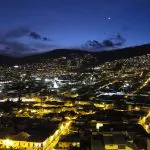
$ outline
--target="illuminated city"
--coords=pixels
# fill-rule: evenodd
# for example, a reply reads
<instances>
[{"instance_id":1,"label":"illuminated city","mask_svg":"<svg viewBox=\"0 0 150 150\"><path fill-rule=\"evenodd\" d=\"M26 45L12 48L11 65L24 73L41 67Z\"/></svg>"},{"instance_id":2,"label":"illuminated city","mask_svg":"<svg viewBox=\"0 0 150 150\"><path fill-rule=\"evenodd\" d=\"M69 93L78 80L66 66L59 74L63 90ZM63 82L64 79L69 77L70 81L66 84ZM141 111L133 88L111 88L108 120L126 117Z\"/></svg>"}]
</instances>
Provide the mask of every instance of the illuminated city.
<instances>
[{"instance_id":1,"label":"illuminated city","mask_svg":"<svg viewBox=\"0 0 150 150\"><path fill-rule=\"evenodd\" d=\"M93 53L85 53L81 56L71 51L69 56L60 56L53 59L46 58L42 58L39 62L27 64L13 65L2 65L0 68L1 72L0 79L0 101L1 108L0 113L1 129L1 148L28 149L50 150L51 149L59 150L64 149L95 149L95 147L101 147L107 149L135 149L136 146L143 146L146 144L137 142L138 140L149 141L150 127L150 74L150 54L148 54L122 59L114 60L92 65L88 65L91 60L96 61L97 57L93 56ZM71 58L73 54L74 59Z\"/></svg>"},{"instance_id":2,"label":"illuminated city","mask_svg":"<svg viewBox=\"0 0 150 150\"><path fill-rule=\"evenodd\" d=\"M0 0L0 150L150 150L150 0Z\"/></svg>"}]
</instances>

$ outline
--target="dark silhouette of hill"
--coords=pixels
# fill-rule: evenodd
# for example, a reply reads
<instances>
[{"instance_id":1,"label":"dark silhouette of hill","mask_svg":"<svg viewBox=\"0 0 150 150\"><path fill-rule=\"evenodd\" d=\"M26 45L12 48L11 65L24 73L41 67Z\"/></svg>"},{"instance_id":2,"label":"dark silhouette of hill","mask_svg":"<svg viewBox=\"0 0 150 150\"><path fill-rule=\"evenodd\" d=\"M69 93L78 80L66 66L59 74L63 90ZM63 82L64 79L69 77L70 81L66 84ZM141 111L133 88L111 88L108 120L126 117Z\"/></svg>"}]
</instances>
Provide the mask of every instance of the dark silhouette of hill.
<instances>
[{"instance_id":1,"label":"dark silhouette of hill","mask_svg":"<svg viewBox=\"0 0 150 150\"><path fill-rule=\"evenodd\" d=\"M71 50L67 49L59 49L51 51L45 53L37 54L30 56L23 57L21 58L17 58L9 56L0 55L0 65L5 64L12 65L17 64L34 63L43 61L46 59L52 60L56 58L65 57L68 59L72 60L76 57L80 57L81 58L88 54L93 57L88 58L86 59L90 59L87 61L93 64L93 65L96 63L101 63L107 61L112 61L118 59L122 59L131 57L138 56L150 53L150 44L146 44L146 45L131 47L126 48L122 49L113 50L109 51L93 52L84 50L80 50L72 49Z\"/></svg>"}]
</instances>

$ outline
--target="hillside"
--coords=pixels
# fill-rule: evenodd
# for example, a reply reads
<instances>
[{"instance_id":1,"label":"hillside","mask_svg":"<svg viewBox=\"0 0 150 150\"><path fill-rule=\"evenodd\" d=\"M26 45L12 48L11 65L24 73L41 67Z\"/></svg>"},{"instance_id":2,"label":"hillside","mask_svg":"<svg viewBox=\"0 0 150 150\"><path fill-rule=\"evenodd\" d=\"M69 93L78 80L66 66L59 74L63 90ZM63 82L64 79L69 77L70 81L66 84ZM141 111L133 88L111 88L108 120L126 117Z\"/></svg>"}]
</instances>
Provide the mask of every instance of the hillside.
<instances>
[{"instance_id":1,"label":"hillside","mask_svg":"<svg viewBox=\"0 0 150 150\"><path fill-rule=\"evenodd\" d=\"M130 58L131 57L138 56L150 53L150 44L146 44L148 45L145 45L120 49L109 51L94 52L90 52L85 50L81 50L71 49L73 50L65 49L59 49L51 51L44 53L34 55L30 56L23 57L21 58L17 58L9 56L0 55L0 65L6 64L9 65L19 64L32 63L40 62L46 60L44 59L48 59L52 60L57 58L66 57L68 61L69 60L73 60L76 58L84 58L87 60L88 58L88 62L93 63L102 63L106 61L112 61L118 59Z\"/></svg>"}]
</instances>

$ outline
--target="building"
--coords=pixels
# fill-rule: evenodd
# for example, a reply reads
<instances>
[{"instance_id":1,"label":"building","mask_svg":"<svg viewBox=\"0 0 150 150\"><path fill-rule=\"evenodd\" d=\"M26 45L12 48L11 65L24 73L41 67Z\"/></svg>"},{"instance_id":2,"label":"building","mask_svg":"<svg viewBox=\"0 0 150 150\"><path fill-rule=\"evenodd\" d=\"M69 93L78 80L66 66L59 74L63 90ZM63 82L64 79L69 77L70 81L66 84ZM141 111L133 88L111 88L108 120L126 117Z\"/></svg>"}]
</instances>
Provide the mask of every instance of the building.
<instances>
[{"instance_id":1,"label":"building","mask_svg":"<svg viewBox=\"0 0 150 150\"><path fill-rule=\"evenodd\" d=\"M106 134L92 135L91 140L91 150L120 150L118 149L123 150L133 150L133 148L132 144L128 143L125 139L125 137L120 133L115 134L109 133L104 133Z\"/></svg>"},{"instance_id":2,"label":"building","mask_svg":"<svg viewBox=\"0 0 150 150\"><path fill-rule=\"evenodd\" d=\"M60 140L57 145L55 149L58 150L69 150L69 149L74 147L79 148L80 148L80 139L78 134L73 134L75 135L69 135L65 136L61 139Z\"/></svg>"},{"instance_id":3,"label":"building","mask_svg":"<svg viewBox=\"0 0 150 150\"><path fill-rule=\"evenodd\" d=\"M53 122L42 120L25 118L19 119L18 117L17 121L15 118L16 123L12 117L11 119L11 124L8 124L8 127L2 126L0 128L0 149L5 149L9 148L23 150L46 150L47 148L55 146L58 141L63 129L65 129L65 125L64 124L64 128L60 129L59 126L60 126L60 122ZM24 126L20 128L20 124L23 124L22 120L24 119L24 125Z\"/></svg>"},{"instance_id":4,"label":"building","mask_svg":"<svg viewBox=\"0 0 150 150\"><path fill-rule=\"evenodd\" d=\"M127 141L126 141L124 136L121 134L103 134L103 136L104 146L106 150L120 150L118 149L127 150L132 150L133 148L128 146L127 143Z\"/></svg>"}]
</instances>

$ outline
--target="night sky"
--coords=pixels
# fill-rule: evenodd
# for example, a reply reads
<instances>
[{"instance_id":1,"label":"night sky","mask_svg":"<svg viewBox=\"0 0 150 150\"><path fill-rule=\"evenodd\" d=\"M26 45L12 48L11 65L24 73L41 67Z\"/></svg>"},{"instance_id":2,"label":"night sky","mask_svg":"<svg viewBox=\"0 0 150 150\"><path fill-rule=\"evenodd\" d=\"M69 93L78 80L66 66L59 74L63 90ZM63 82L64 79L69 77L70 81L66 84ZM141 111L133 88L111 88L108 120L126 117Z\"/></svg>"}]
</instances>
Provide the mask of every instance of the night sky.
<instances>
[{"instance_id":1,"label":"night sky","mask_svg":"<svg viewBox=\"0 0 150 150\"><path fill-rule=\"evenodd\" d=\"M90 40L94 40L98 41L102 46L105 40L113 42L110 44L110 46L108 42L105 46L114 47L114 45L120 47L124 47L136 45L140 45L150 43L150 0L0 0L0 52L8 54L9 53L21 55L22 54L35 53L39 52L53 49L58 48L79 48L83 46L86 41Z\"/></svg>"}]
</instances>

